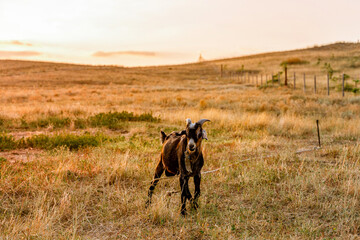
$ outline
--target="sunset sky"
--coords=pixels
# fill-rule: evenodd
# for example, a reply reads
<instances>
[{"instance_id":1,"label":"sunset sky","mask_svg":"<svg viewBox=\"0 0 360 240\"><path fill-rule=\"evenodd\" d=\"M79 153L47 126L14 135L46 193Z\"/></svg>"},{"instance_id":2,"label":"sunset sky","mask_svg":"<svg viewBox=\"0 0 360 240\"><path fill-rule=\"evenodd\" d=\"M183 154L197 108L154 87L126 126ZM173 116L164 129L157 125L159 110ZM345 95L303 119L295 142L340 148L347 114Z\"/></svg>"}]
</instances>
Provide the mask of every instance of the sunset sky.
<instances>
[{"instance_id":1,"label":"sunset sky","mask_svg":"<svg viewBox=\"0 0 360 240\"><path fill-rule=\"evenodd\" d=\"M354 0L238 0L215 1L211 0L183 0L179 1L159 0L70 0L55 1L49 0L0 0L0 59L21 59L91 64L109 64L129 66L169 64L195 62L201 53L205 59L213 59L238 56L261 52L285 50L342 41L358 41L360 37L359 17L360 1Z\"/></svg>"}]
</instances>

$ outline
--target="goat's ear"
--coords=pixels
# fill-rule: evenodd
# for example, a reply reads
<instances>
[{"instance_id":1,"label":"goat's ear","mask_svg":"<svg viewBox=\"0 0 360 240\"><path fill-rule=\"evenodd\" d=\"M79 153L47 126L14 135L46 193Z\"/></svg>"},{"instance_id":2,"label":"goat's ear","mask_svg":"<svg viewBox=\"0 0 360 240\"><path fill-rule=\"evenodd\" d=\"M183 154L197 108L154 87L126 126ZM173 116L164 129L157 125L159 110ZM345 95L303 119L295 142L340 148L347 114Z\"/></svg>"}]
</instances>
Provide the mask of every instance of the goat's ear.
<instances>
[{"instance_id":1,"label":"goat's ear","mask_svg":"<svg viewBox=\"0 0 360 240\"><path fill-rule=\"evenodd\" d=\"M164 142L167 136L162 130L161 132L161 143L165 143Z\"/></svg>"},{"instance_id":2,"label":"goat's ear","mask_svg":"<svg viewBox=\"0 0 360 240\"><path fill-rule=\"evenodd\" d=\"M208 140L206 131L203 129L202 130L202 138Z\"/></svg>"}]
</instances>

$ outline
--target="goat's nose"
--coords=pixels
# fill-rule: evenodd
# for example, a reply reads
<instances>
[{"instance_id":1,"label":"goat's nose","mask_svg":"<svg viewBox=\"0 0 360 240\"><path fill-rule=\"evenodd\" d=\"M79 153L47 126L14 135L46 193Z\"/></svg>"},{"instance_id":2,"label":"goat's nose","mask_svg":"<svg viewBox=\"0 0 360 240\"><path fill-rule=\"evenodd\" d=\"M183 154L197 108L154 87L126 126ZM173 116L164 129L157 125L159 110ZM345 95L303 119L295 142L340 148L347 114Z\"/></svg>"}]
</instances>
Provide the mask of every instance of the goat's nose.
<instances>
[{"instance_id":1,"label":"goat's nose","mask_svg":"<svg viewBox=\"0 0 360 240\"><path fill-rule=\"evenodd\" d=\"M189 144L189 147L192 151L195 147L195 145L193 144Z\"/></svg>"}]
</instances>

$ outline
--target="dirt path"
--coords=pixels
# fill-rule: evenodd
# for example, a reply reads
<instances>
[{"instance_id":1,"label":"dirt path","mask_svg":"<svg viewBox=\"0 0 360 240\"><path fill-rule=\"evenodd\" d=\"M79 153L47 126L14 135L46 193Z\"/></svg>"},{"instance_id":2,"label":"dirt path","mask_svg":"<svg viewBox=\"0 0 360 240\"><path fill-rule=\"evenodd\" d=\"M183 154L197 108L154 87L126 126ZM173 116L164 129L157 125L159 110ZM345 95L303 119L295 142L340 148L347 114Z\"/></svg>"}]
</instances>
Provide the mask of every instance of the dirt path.
<instances>
[{"instance_id":1,"label":"dirt path","mask_svg":"<svg viewBox=\"0 0 360 240\"><path fill-rule=\"evenodd\" d=\"M19 161L23 162L27 162L35 160L43 152L42 150L34 149L22 149L18 150L15 150L3 152L0 152L0 157L7 159L7 161L14 162L19 162Z\"/></svg>"}]
</instances>

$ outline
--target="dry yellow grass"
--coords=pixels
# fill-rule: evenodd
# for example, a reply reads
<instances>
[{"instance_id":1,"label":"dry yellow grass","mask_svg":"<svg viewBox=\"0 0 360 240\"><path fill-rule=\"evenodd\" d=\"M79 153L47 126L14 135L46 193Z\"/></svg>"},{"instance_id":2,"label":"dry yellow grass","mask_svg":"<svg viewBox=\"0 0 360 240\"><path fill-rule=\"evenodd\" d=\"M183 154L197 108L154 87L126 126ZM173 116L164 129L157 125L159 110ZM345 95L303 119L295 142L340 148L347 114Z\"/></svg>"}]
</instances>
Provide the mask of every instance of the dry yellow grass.
<instances>
[{"instance_id":1,"label":"dry yellow grass","mask_svg":"<svg viewBox=\"0 0 360 240\"><path fill-rule=\"evenodd\" d=\"M21 156L25 151L0 152L0 156L9 159L0 161L0 238L19 239L226 239L253 238L357 238L360 230L359 202L360 132L360 96L348 92L344 99L339 92L328 97L324 94L303 93L302 89L294 90L284 87L256 88L250 84L240 84L236 79L220 78L220 64L227 65L227 70L238 70L243 64L246 69L258 70L264 74L281 70L280 63L287 59L297 58L310 62L304 65L294 65L289 68L309 74L324 74L323 62L330 62L337 71L355 75L360 73L353 65L360 53L359 45L339 44L320 48L262 55L188 65L136 68L127 68L13 61L0 61L0 120L30 121L49 116L71 118L72 124L59 130L52 127L26 130L18 126L2 130L16 136L30 136L32 132L43 133L66 132L78 134L80 130L75 129L74 120L102 112L127 110L138 114L149 112L161 118L161 122L128 122L115 131L104 128L85 129L80 131L102 132L110 136L124 136L124 141L110 142L97 147L71 151L65 148L43 151L36 150L27 162ZM144 208L148 188L160 151L159 129L169 131L183 129L187 117L195 120L206 118L213 120L206 128L210 140L203 144L206 156L204 170L223 168L203 176L199 210L182 219L179 213L180 199L178 195L167 196L168 191L179 190L177 178L161 181L154 193L153 205L148 209ZM317 145L315 119L320 119L323 149L295 155L296 150ZM318 57L322 62L317 65Z\"/></svg>"}]
</instances>

